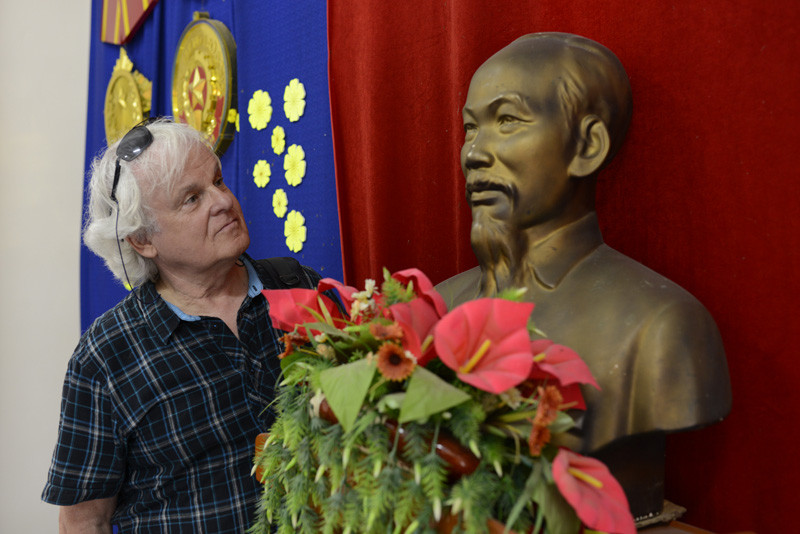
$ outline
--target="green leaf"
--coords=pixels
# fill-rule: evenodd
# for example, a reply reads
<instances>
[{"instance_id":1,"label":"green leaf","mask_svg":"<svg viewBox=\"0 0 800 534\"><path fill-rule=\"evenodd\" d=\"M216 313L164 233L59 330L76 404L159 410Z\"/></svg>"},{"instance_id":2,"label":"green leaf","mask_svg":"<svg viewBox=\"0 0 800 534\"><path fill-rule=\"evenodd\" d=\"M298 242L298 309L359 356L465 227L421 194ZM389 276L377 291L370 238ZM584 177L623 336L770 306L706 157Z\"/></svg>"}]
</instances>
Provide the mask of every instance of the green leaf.
<instances>
[{"instance_id":1,"label":"green leaf","mask_svg":"<svg viewBox=\"0 0 800 534\"><path fill-rule=\"evenodd\" d=\"M333 367L320 373L320 384L327 401L345 432L349 431L353 426L371 384L376 368L369 360L363 359L349 364Z\"/></svg>"},{"instance_id":2,"label":"green leaf","mask_svg":"<svg viewBox=\"0 0 800 534\"><path fill-rule=\"evenodd\" d=\"M539 484L534 490L533 498L539 505L544 516L546 526L548 534L574 534L579 531L580 523L575 511L563 497L555 484Z\"/></svg>"},{"instance_id":3,"label":"green leaf","mask_svg":"<svg viewBox=\"0 0 800 534\"><path fill-rule=\"evenodd\" d=\"M399 418L401 424L410 421L421 421L434 414L439 413L464 402L471 398L467 393L454 387L423 367L418 366L409 380L405 398L402 403Z\"/></svg>"},{"instance_id":4,"label":"green leaf","mask_svg":"<svg viewBox=\"0 0 800 534\"><path fill-rule=\"evenodd\" d=\"M567 414L563 412L559 411L557 415L556 420L549 425L550 432L556 434L566 432L576 425L575 424L573 418Z\"/></svg>"},{"instance_id":5,"label":"green leaf","mask_svg":"<svg viewBox=\"0 0 800 534\"><path fill-rule=\"evenodd\" d=\"M406 395L406 392L398 392L385 395L380 399L377 405L377 408L380 413L384 413L388 410L398 410L401 406L402 402Z\"/></svg>"},{"instance_id":6,"label":"green leaf","mask_svg":"<svg viewBox=\"0 0 800 534\"><path fill-rule=\"evenodd\" d=\"M315 322L313 323L306 323L302 326L306 334L310 333L309 330L314 331L318 331L326 334L335 339L341 339L351 341L355 339L343 330L323 322Z\"/></svg>"}]
</instances>

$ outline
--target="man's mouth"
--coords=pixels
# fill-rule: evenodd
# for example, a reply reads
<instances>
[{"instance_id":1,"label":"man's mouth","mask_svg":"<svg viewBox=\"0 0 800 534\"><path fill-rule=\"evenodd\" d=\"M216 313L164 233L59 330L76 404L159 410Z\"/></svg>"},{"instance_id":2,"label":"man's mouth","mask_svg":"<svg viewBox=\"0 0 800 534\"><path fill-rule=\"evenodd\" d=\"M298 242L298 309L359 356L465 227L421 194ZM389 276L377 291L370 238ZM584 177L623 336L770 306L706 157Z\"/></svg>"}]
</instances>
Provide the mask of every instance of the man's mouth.
<instances>
[{"instance_id":1,"label":"man's mouth","mask_svg":"<svg viewBox=\"0 0 800 534\"><path fill-rule=\"evenodd\" d=\"M218 231L218 233L221 232L231 229L237 222L238 224L238 220L234 218L235 219L232 219L228 222L223 225Z\"/></svg>"}]
</instances>

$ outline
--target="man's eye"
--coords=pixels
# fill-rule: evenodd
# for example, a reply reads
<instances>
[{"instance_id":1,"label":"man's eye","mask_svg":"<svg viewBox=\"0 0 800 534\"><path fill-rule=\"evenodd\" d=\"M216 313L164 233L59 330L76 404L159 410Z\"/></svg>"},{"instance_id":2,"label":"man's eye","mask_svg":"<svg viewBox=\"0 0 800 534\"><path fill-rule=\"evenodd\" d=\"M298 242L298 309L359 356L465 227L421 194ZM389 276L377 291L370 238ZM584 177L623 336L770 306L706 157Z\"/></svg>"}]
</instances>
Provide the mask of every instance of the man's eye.
<instances>
[{"instance_id":1,"label":"man's eye","mask_svg":"<svg viewBox=\"0 0 800 534\"><path fill-rule=\"evenodd\" d=\"M516 117L511 115L503 115L498 118L498 121L501 125L506 124L510 124L515 123L520 121L521 120Z\"/></svg>"},{"instance_id":2,"label":"man's eye","mask_svg":"<svg viewBox=\"0 0 800 534\"><path fill-rule=\"evenodd\" d=\"M477 131L477 127L473 124L467 123L468 124L464 124L464 131L466 136L473 134Z\"/></svg>"},{"instance_id":3,"label":"man's eye","mask_svg":"<svg viewBox=\"0 0 800 534\"><path fill-rule=\"evenodd\" d=\"M195 194L193 195L188 196L184 202L184 204L191 204L195 203L198 199L198 195Z\"/></svg>"},{"instance_id":4,"label":"man's eye","mask_svg":"<svg viewBox=\"0 0 800 534\"><path fill-rule=\"evenodd\" d=\"M225 180L221 177L215 181L215 186L219 187L223 187L225 186L224 181Z\"/></svg>"}]
</instances>

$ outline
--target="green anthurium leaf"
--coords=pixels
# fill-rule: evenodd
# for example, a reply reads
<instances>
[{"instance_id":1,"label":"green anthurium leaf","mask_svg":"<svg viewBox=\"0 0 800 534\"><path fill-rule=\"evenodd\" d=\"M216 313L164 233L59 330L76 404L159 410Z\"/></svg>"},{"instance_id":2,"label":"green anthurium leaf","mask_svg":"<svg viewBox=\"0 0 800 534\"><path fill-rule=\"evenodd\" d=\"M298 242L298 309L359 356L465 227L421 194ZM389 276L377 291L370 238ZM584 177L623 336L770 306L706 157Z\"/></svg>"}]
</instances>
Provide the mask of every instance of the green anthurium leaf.
<instances>
[{"instance_id":1,"label":"green anthurium leaf","mask_svg":"<svg viewBox=\"0 0 800 534\"><path fill-rule=\"evenodd\" d=\"M318 331L326 334L330 336L334 339L342 339L351 340L354 338L342 330L323 322L316 322L314 323L310 323L304 324L303 328L301 328L301 333L306 335L312 331Z\"/></svg>"},{"instance_id":2,"label":"green anthurium leaf","mask_svg":"<svg viewBox=\"0 0 800 534\"><path fill-rule=\"evenodd\" d=\"M410 378L405 397L402 403L399 418L400 423L423 420L432 415L442 412L471 398L468 394L456 388L425 368L418 366Z\"/></svg>"},{"instance_id":3,"label":"green anthurium leaf","mask_svg":"<svg viewBox=\"0 0 800 534\"><path fill-rule=\"evenodd\" d=\"M349 364L333 367L320 373L320 385L331 408L345 432L349 431L353 426L371 384L376 368L374 364L365 359L361 359Z\"/></svg>"},{"instance_id":4,"label":"green anthurium leaf","mask_svg":"<svg viewBox=\"0 0 800 534\"><path fill-rule=\"evenodd\" d=\"M544 516L544 520L548 534L574 534L579 532L580 522L574 510L563 497L555 484L547 483L549 484L538 484L533 491L533 499L539 506Z\"/></svg>"},{"instance_id":5,"label":"green anthurium leaf","mask_svg":"<svg viewBox=\"0 0 800 534\"><path fill-rule=\"evenodd\" d=\"M380 413L384 413L388 410L399 410L403 400L407 394L404 392L397 392L389 394L383 396L377 404L377 408Z\"/></svg>"},{"instance_id":6,"label":"green anthurium leaf","mask_svg":"<svg viewBox=\"0 0 800 534\"><path fill-rule=\"evenodd\" d=\"M282 370L286 369L300 359L307 357L307 355L297 352L293 352L280 360L280 365Z\"/></svg>"},{"instance_id":7,"label":"green anthurium leaf","mask_svg":"<svg viewBox=\"0 0 800 534\"><path fill-rule=\"evenodd\" d=\"M567 414L559 411L555 421L548 426L552 434L562 433L567 431L571 429L575 424L573 418Z\"/></svg>"}]
</instances>

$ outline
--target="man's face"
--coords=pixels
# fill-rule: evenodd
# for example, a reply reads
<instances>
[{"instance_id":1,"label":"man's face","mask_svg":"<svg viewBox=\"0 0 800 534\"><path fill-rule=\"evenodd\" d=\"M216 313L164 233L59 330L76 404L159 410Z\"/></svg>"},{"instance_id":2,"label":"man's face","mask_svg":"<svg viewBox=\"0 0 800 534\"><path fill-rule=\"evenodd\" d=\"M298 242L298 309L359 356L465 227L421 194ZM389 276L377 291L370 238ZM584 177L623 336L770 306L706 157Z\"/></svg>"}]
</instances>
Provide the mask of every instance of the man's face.
<instances>
[{"instance_id":1,"label":"man's face","mask_svg":"<svg viewBox=\"0 0 800 534\"><path fill-rule=\"evenodd\" d=\"M183 173L173 186L172 191L168 193L162 189L155 189L146 195L144 201L152 210L158 229L149 239L155 254L154 259L160 271L185 274L201 273L217 265L238 258L249 246L250 239L241 208L236 198L223 182L218 160L208 148L197 146L191 150Z\"/></svg>"},{"instance_id":2,"label":"man's face","mask_svg":"<svg viewBox=\"0 0 800 534\"><path fill-rule=\"evenodd\" d=\"M557 220L571 199L573 186L567 169L572 156L569 129L555 91L558 68L554 61L522 61L511 54L497 55L481 66L472 79L463 111L465 138L461 151L461 163L467 185L467 197L473 211L473 225L487 218L508 223L514 229L525 229L541 225L558 227Z\"/></svg>"}]
</instances>

